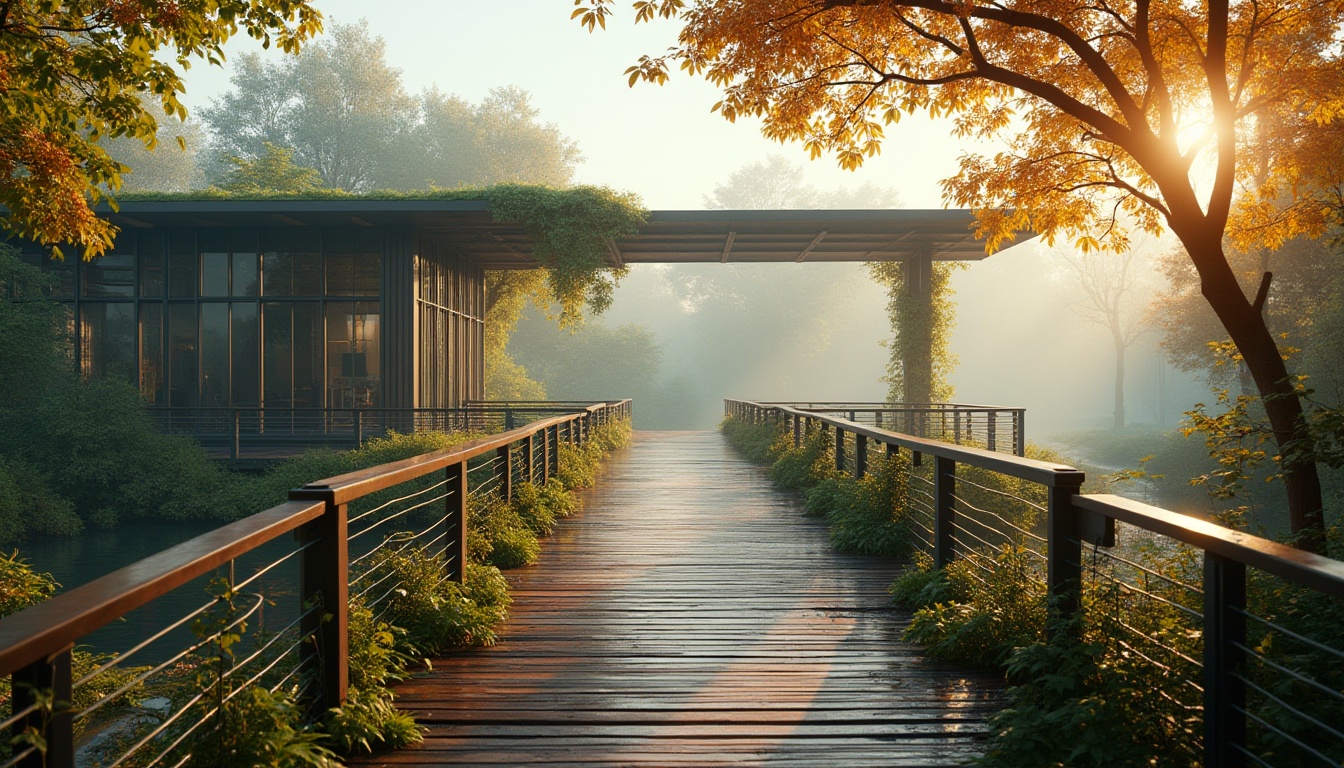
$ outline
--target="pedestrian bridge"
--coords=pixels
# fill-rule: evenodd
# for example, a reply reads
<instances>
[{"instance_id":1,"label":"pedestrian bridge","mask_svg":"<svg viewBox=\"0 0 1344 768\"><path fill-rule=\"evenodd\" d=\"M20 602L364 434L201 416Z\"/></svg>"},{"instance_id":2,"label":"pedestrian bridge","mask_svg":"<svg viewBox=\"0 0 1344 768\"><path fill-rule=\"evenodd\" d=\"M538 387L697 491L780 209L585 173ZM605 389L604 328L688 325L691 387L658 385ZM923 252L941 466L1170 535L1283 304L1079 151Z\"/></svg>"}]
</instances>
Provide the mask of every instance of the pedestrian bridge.
<instances>
[{"instance_id":1,"label":"pedestrian bridge","mask_svg":"<svg viewBox=\"0 0 1344 768\"><path fill-rule=\"evenodd\" d=\"M397 765L630 765L675 766L770 763L818 766L958 765L978 752L1002 685L993 674L973 673L924 660L917 649L901 640L908 616L891 608L887 589L898 567L894 562L832 553L823 522L802 516L798 497L774 488L765 472L730 449L716 432L643 432L607 466L596 488L584 495L584 510L549 538L539 564L513 574L515 602L500 644L434 661L433 672L400 685L398 702L429 728L423 745L395 755ZM381 755L359 764L384 765L392 759Z\"/></svg>"},{"instance_id":2,"label":"pedestrian bridge","mask_svg":"<svg viewBox=\"0 0 1344 768\"><path fill-rule=\"evenodd\" d=\"M350 761L362 765L959 765L985 750L989 718L1004 705L1002 674L935 664L902 638L910 616L892 607L885 591L902 563L832 553L823 521L802 516L798 494L781 491L715 433L644 433L612 456L578 513L547 538L539 564L508 572L515 600L498 645L448 654L398 686L398 701L426 729L423 744ZM630 401L564 408L450 448L309 483L290 492L289 500L0 620L0 674L11 676L13 715L2 724L19 737L1 766L188 765L196 752L225 742L233 721L218 714L254 691L291 691L313 721L352 695L351 600L381 616L390 597L409 594L380 553L428 552L419 562L440 583L466 580L471 525L489 525L488 504L547 484L571 452L631 415ZM1022 456L1021 414L1001 425L998 409L728 402L726 411L740 423L761 427L850 478L864 478L882 453L910 463L905 517L918 546L937 567L959 566L981 583L1010 567L1051 617L1049 643L1100 642L1114 647L1182 717L1172 722L1173 758L1181 764L1337 766L1344 751L1337 715L1344 710L1344 655L1338 634L1301 619L1344 614L1344 563L1116 496L1082 493L1082 471ZM113 658L75 648L108 623L149 616L149 637ZM163 596L187 591L205 602L186 616L161 610ZM1144 552L1179 552L1182 570L1156 568ZM207 600L202 579L221 577Z\"/></svg>"}]
</instances>

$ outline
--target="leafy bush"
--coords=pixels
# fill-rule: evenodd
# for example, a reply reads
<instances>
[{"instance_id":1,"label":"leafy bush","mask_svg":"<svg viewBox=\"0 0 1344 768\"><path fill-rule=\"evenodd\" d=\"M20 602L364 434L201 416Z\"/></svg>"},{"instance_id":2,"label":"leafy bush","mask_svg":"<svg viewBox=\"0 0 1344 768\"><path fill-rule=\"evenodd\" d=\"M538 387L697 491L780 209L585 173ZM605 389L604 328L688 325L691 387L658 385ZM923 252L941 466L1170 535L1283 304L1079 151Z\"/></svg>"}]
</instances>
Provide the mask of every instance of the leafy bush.
<instances>
[{"instance_id":1,"label":"leafy bush","mask_svg":"<svg viewBox=\"0 0 1344 768\"><path fill-rule=\"evenodd\" d=\"M394 749L423 742L423 731L411 715L398 709L392 691L382 687L370 689L358 688L352 685L345 702L339 707L329 710L322 726L325 733L333 741L336 751L344 755L373 752L379 749Z\"/></svg>"},{"instance_id":2,"label":"leafy bush","mask_svg":"<svg viewBox=\"0 0 1344 768\"><path fill-rule=\"evenodd\" d=\"M24 461L0 456L0 543L12 543L22 541L31 534L68 536L78 534L84 527L71 502L53 491L43 476Z\"/></svg>"},{"instance_id":3,"label":"leafy bush","mask_svg":"<svg viewBox=\"0 0 1344 768\"><path fill-rule=\"evenodd\" d=\"M540 545L536 534L520 515L515 506L494 495L469 499L468 526L468 557L474 563L488 563L501 568L514 568L534 563L540 552Z\"/></svg>"},{"instance_id":4,"label":"leafy bush","mask_svg":"<svg viewBox=\"0 0 1344 768\"><path fill-rule=\"evenodd\" d=\"M720 428L730 443L750 460L759 463L768 463L774 460L773 446L784 433L780 424L773 420L755 423L732 417L728 417L720 424Z\"/></svg>"},{"instance_id":5,"label":"leafy bush","mask_svg":"<svg viewBox=\"0 0 1344 768\"><path fill-rule=\"evenodd\" d=\"M420 545L412 545L399 549L383 549L373 557L367 570L357 582L356 593L387 576L388 583L397 585L370 600L380 600L379 607L387 624L405 629L405 634L394 637L394 646L397 651L411 657L423 658L450 647L494 644L494 629L506 618L509 601L506 583L496 567L471 564L467 566L465 587L444 578L445 568L442 556Z\"/></svg>"},{"instance_id":6,"label":"leafy bush","mask_svg":"<svg viewBox=\"0 0 1344 768\"><path fill-rule=\"evenodd\" d=\"M217 725L210 733L191 740L191 754L185 765L189 768L236 768L240 766L268 766L272 768L298 768L302 766L325 768L339 765L333 752L322 744L324 735L301 726L301 713L292 693L286 691L272 692L259 685L236 691L216 716Z\"/></svg>"},{"instance_id":7,"label":"leafy bush","mask_svg":"<svg viewBox=\"0 0 1344 768\"><path fill-rule=\"evenodd\" d=\"M553 478L568 488L573 489L593 487L596 480L596 471L600 463L596 450L590 451L561 442L559 446L559 471Z\"/></svg>"},{"instance_id":8,"label":"leafy bush","mask_svg":"<svg viewBox=\"0 0 1344 768\"><path fill-rule=\"evenodd\" d=\"M832 454L833 446L831 433L818 430L805 438L800 446L796 448L790 447L778 455L771 467L771 479L781 487L797 490L806 490L835 474Z\"/></svg>"},{"instance_id":9,"label":"leafy bush","mask_svg":"<svg viewBox=\"0 0 1344 768\"><path fill-rule=\"evenodd\" d=\"M1034 552L1007 544L993 555L969 554L954 561L944 569L943 577L949 601L936 603L917 609L905 637L924 646L930 655L936 658L985 666L1001 665L1017 649L1039 640L1044 634L1046 615L1044 584L1038 572ZM917 592L912 582L900 591L929 594L943 588L931 579Z\"/></svg>"},{"instance_id":10,"label":"leafy bush","mask_svg":"<svg viewBox=\"0 0 1344 768\"><path fill-rule=\"evenodd\" d=\"M831 543L837 551L856 554L901 557L908 556L913 548L911 532L903 520L908 508L908 462L903 456L871 461L869 474L856 481L847 477L840 481L848 489L843 502L827 513Z\"/></svg>"}]
</instances>

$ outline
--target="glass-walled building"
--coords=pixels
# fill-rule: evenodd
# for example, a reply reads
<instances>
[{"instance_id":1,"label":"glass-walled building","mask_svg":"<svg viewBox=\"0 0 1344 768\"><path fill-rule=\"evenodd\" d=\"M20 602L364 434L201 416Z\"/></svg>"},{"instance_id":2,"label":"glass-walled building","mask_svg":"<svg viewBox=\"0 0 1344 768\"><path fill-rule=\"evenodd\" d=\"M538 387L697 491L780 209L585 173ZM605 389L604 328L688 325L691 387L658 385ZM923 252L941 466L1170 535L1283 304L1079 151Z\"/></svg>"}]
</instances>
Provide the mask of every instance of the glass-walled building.
<instances>
[{"instance_id":1,"label":"glass-walled building","mask_svg":"<svg viewBox=\"0 0 1344 768\"><path fill-rule=\"evenodd\" d=\"M141 216L125 223L113 249L93 262L49 259L39 247L20 245L26 259L60 276L56 297L70 309L77 366L87 375L121 377L137 385L151 407L267 409L453 407L483 396L483 270L479 265L441 245L413 226L268 224L252 221L262 217L234 216L225 226L200 223L196 214Z\"/></svg>"}]
</instances>

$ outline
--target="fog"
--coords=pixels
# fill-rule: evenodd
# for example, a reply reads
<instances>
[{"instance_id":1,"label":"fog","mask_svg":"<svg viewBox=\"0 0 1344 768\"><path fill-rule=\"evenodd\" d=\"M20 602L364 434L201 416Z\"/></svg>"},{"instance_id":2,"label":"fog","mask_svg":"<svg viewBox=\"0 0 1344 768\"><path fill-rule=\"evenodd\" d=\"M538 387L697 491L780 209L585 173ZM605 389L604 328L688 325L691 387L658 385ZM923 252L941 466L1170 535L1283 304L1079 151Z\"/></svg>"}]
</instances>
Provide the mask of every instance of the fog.
<instances>
[{"instance_id":1,"label":"fog","mask_svg":"<svg viewBox=\"0 0 1344 768\"><path fill-rule=\"evenodd\" d=\"M661 352L651 391L606 393L601 396L637 396L638 425L644 428L704 429L721 419L723 399L885 401L888 386L882 380L889 355L882 342L890 336L885 293L860 264L786 264L760 265L635 266L617 290L611 310L589 323L606 329L634 324L648 330ZM1070 250L1030 241L968 265L953 275L957 319L950 346L958 361L951 378L957 402L1027 408L1028 437L1048 441L1055 434L1110 426L1113 408L1114 351L1108 330L1078 315L1079 288L1061 262ZM1208 387L1166 364L1158 347L1158 333L1148 329L1128 351L1126 386L1127 423L1172 428L1196 402L1209 401ZM1152 292L1162 285L1151 259L1171 244L1163 241L1144 244L1133 269L1139 274L1129 299L1143 315ZM518 335L537 332L540 317L522 323ZM551 340L563 352L564 335Z\"/></svg>"}]
</instances>

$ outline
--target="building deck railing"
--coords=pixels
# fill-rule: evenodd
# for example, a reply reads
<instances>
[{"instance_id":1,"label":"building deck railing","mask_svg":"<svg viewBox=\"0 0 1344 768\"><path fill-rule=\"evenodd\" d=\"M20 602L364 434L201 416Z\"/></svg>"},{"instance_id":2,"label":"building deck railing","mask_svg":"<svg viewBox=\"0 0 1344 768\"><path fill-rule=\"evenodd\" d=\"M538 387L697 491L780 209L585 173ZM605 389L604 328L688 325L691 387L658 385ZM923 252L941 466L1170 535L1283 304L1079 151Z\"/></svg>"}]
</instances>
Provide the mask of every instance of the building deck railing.
<instances>
[{"instance_id":1,"label":"building deck railing","mask_svg":"<svg viewBox=\"0 0 1344 768\"><path fill-rule=\"evenodd\" d=\"M755 423L773 421L799 445L822 431L836 467L860 478L869 471L875 453L906 456L912 465L905 518L920 546L940 569L959 563L969 579L985 585L1010 571L1027 577L1026 598L1037 596L1058 640L1102 627L1130 665L1144 666L1150 679L1161 681L1160 698L1175 711L1172 764L1216 766L1333 766L1344 763L1344 638L1330 617L1344 616L1344 563L1210 522L1110 494L1081 494L1085 474L1073 467L907 435L830 414L835 411L729 399L726 414Z\"/></svg>"},{"instance_id":2,"label":"building deck railing","mask_svg":"<svg viewBox=\"0 0 1344 768\"><path fill-rule=\"evenodd\" d=\"M106 750L93 757L81 756L80 763L152 765L180 763L191 740L225 701L252 686L295 691L310 713L319 713L344 701L348 688L347 628L350 597L357 596L374 611L398 586L380 567L380 554L417 546L417 557L432 559L441 570L441 580L465 581L467 557L468 502L493 494L508 499L519 482L545 483L558 470L561 444L582 445L596 426L631 416L630 400L609 403L564 405L564 412L438 451L309 483L290 492L288 501L209 532L0 620L0 674L11 679L12 714L0 727L22 737L1 765L67 768L76 765L76 732L93 728L118 737L80 746ZM73 650L94 632L138 610L154 610L169 592L197 589L211 573L225 579L221 595L184 614L157 618L153 635L116 655L80 656ZM200 692L106 723L109 704L144 695L147 686L164 681L189 684L203 648L219 647L221 636L242 631L249 624L258 645L231 652L218 699ZM530 403L517 412L532 414L548 406ZM46 749L30 744L38 736ZM190 592L204 601L205 591Z\"/></svg>"}]
</instances>

